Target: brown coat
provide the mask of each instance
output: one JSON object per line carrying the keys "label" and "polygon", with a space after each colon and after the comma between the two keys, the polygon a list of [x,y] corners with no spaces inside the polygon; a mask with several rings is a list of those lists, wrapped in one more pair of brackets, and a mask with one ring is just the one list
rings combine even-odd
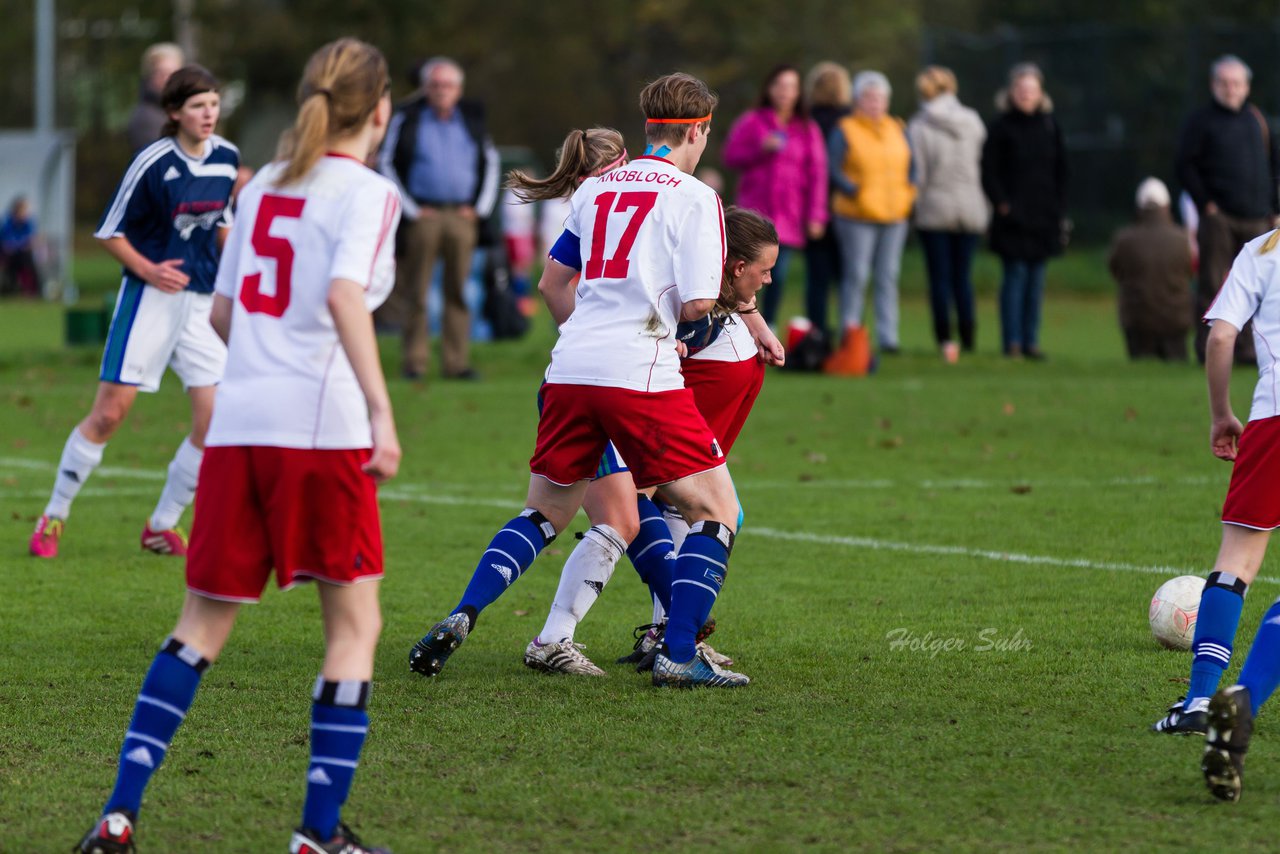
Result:
{"label": "brown coat", "polygon": [[1109,269],[1118,286],[1117,298],[1120,324],[1125,331],[1133,330],[1155,335],[1184,335],[1191,327],[1193,309],[1191,295],[1192,262],[1188,240],[1183,230],[1173,223],[1167,207],[1139,210],[1136,223],[1120,229],[1113,240],[1109,258]]}

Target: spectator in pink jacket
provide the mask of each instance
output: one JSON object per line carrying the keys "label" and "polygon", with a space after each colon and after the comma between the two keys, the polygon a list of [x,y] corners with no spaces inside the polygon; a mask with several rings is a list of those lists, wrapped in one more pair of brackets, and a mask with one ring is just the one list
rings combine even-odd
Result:
{"label": "spectator in pink jacket", "polygon": [[742,115],[730,130],[722,151],[725,165],[740,172],[737,205],[759,212],[774,221],[781,242],[779,256],[772,272],[773,286],[764,290],[763,317],[770,323],[774,322],[792,251],[804,247],[807,238],[821,236],[829,219],[826,147],[820,130],[808,114],[802,96],[800,71],[793,65],[778,65],[766,78],[757,107]]}

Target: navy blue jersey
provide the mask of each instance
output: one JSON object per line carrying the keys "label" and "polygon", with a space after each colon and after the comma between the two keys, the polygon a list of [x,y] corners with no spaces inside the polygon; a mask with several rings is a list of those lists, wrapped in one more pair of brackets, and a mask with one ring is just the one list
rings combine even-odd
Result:
{"label": "navy blue jersey", "polygon": [[239,166],[239,149],[215,134],[207,141],[205,157],[197,159],[185,154],[174,137],[164,137],[140,151],[127,170],[94,236],[103,239],[122,236],[142,255],[154,263],[181,258],[180,271],[191,277],[187,289],[204,294],[213,292],[219,257],[217,229],[231,224],[230,198]]}

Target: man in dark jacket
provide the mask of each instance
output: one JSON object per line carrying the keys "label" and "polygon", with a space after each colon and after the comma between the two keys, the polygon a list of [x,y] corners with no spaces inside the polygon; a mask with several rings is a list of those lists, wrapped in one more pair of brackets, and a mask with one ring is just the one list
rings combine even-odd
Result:
{"label": "man in dark jacket", "polygon": [[160,104],[160,96],[170,75],[185,65],[185,54],[177,44],[167,43],[152,44],[143,54],[139,98],[130,114],[126,130],[126,135],[131,151],[136,152],[158,140],[163,128],[169,117]]}
{"label": "man in dark jacket", "polygon": [[[1196,314],[1202,316],[1214,299],[1236,255],[1247,241],[1271,228],[1280,209],[1277,193],[1278,162],[1276,145],[1266,116],[1248,100],[1251,78],[1250,68],[1238,57],[1226,55],[1214,62],[1211,69],[1212,102],[1191,114],[1184,125],[1179,142],[1176,164],[1178,178],[1197,206],[1200,217],[1198,236],[1200,261]],[[1253,335],[1242,334],[1236,339],[1236,363],[1254,364]],[[1195,344],[1198,359],[1204,363],[1208,326],[1198,323]]]}
{"label": "man in dark jacket", "polygon": [[1119,230],[1113,240],[1108,266],[1117,284],[1119,319],[1130,359],[1154,357],[1166,361],[1187,361],[1186,340],[1192,318],[1190,283],[1192,269],[1190,246],[1183,231],[1171,221],[1169,190],[1158,178],[1148,178],[1137,188],[1137,222]]}
{"label": "man in dark jacket", "polygon": [[401,192],[403,208],[396,288],[403,324],[403,372],[407,378],[421,378],[429,365],[429,338],[426,313],[427,293],[438,258],[443,261],[442,373],[447,378],[476,379],[469,357],[471,316],[464,296],[480,222],[491,215],[498,199],[499,157],[486,131],[483,105],[462,98],[464,75],[458,63],[440,56],[424,62],[420,74],[421,91],[399,107],[391,120],[380,157],[380,171],[395,181]]}

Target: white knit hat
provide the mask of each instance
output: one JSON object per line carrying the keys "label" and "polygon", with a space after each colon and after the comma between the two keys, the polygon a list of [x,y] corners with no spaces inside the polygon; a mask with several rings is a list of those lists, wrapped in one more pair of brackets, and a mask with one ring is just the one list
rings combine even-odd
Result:
{"label": "white knit hat", "polygon": [[1139,209],[1162,207],[1169,207],[1171,200],[1170,194],[1167,187],[1160,179],[1153,177],[1148,177],[1139,185],[1136,195],[1136,204]]}

